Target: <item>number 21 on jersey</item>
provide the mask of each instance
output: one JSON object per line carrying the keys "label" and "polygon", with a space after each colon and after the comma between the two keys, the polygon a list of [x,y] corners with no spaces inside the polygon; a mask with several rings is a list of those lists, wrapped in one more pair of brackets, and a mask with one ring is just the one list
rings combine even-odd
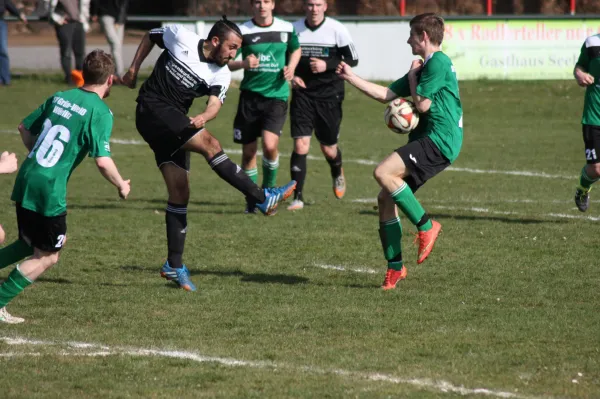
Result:
{"label": "number 21 on jersey", "polygon": [[59,125],[52,126],[52,122],[48,119],[45,119],[43,126],[43,130],[27,158],[31,158],[35,155],[37,163],[43,167],[49,168],[54,166],[58,161],[64,152],[65,146],[70,141],[70,132],[65,126]]}

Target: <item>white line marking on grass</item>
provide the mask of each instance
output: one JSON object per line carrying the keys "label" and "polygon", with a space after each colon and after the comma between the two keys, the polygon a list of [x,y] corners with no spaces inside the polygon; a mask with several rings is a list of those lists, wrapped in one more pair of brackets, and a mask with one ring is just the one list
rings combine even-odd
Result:
{"label": "white line marking on grass", "polygon": [[341,271],[345,272],[347,271],[359,273],[375,274],[380,272],[373,269],[365,268],[355,268],[343,266],[334,265],[322,264],[314,264],[314,266],[320,268],[324,269]]}
{"label": "white line marking on grass", "polygon": [[[491,170],[457,167],[450,166],[445,170],[456,172],[462,172],[474,174],[492,174],[517,176],[535,177],[553,179],[574,179],[578,176],[572,175],[554,175],[543,172],[531,171],[515,171]],[[144,145],[146,144],[143,140],[129,139],[119,139],[113,138],[109,141],[116,144],[133,145]],[[344,159],[344,162],[371,166],[378,165],[380,161],[369,160],[365,159]],[[224,149],[224,153],[235,154],[240,154],[243,152],[239,149]],[[0,129],[0,133],[18,134],[18,130]],[[308,155],[307,159],[314,160],[324,161],[324,157],[318,156]],[[281,153],[280,156],[289,158],[291,154],[285,154]],[[257,154],[262,155],[260,151]]]}
{"label": "white line marking on grass", "polygon": [[[531,215],[523,213],[511,211],[499,211],[481,207],[467,207],[447,206],[431,204],[427,204],[435,201],[424,201],[427,207],[435,209],[448,210],[465,211],[479,213],[484,213],[498,215],[509,215],[531,217],[542,217],[553,218],[572,219],[587,220],[596,222],[600,221],[600,217],[579,215],[572,215],[560,213],[550,213]],[[359,199],[352,200],[352,202],[359,203],[376,204],[378,200],[369,198],[365,198]],[[462,202],[453,200],[452,202]],[[500,203],[505,201],[496,201]],[[440,203],[444,201],[436,201]]]}
{"label": "white line marking on grass", "polygon": [[467,208],[448,206],[443,206],[433,205],[430,207],[437,209],[453,210],[464,211],[470,211],[478,213],[485,213],[497,215],[510,215],[530,217],[547,217],[560,218],[573,219],[588,220],[596,222],[600,221],[600,217],[587,216],[571,215],[556,213],[539,214],[535,215],[529,215],[517,212],[505,211],[499,211],[491,210],[487,208],[479,208],[473,207]]}
{"label": "white line marking on grass", "polygon": [[[359,379],[389,383],[400,385],[410,385],[433,391],[457,393],[463,395],[482,395],[503,398],[525,399],[530,397],[518,394],[481,388],[473,389],[454,385],[446,381],[436,381],[428,379],[408,378],[402,378],[387,374],[367,372],[357,372],[340,369],[328,369],[310,366],[296,366],[289,364],[266,361],[250,361],[202,355],[194,352],[121,347],[111,347],[89,343],[29,340],[24,338],[0,337],[0,340],[9,345],[36,345],[48,347],[61,346],[66,348],[54,353],[63,356],[79,356],[102,357],[114,355],[124,355],[183,359],[201,363],[215,363],[232,367],[245,367],[261,369],[286,369],[292,371],[321,375],[336,375],[354,380]],[[42,354],[33,352],[19,354],[12,351],[3,355],[18,356],[41,356]]]}
{"label": "white line marking on grass", "polygon": [[[570,204],[574,201],[572,199],[566,200],[545,200],[523,199],[483,199],[471,198],[467,199],[463,198],[453,198],[449,200],[423,199],[421,203],[428,204],[433,204],[437,203],[441,204],[454,203],[493,204],[498,204],[502,203],[511,204],[521,204],[519,203],[528,204]],[[377,202],[376,198],[358,198],[350,201],[357,203],[369,203],[376,204]],[[589,202],[600,203],[600,200],[592,200]]]}

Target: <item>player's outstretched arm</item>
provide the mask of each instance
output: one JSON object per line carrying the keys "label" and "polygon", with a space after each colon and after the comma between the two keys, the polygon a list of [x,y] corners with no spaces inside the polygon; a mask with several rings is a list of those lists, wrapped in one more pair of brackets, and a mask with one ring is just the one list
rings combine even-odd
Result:
{"label": "player's outstretched arm", "polygon": [[386,103],[398,97],[398,95],[388,88],[368,81],[360,77],[354,73],[349,65],[342,61],[338,66],[336,70],[337,75],[361,91],[368,96],[382,103]]}
{"label": "player's outstretched arm", "polygon": [[122,79],[122,83],[128,87],[132,89],[136,87],[137,80],[137,76],[140,68],[143,62],[147,57],[150,53],[153,48],[155,43],[150,39],[150,32],[147,32],[143,38],[137,50],[131,65],[127,72],[125,74]]}
{"label": "player's outstretched arm", "polygon": [[16,156],[14,153],[9,153],[5,150],[0,156],[0,174],[9,174],[15,172],[18,168],[18,164]]}
{"label": "player's outstretched arm", "polygon": [[117,188],[119,192],[119,196],[123,199],[126,199],[130,191],[130,180],[124,180],[121,176],[113,160],[109,157],[96,157],[95,161],[98,168],[103,177]]}

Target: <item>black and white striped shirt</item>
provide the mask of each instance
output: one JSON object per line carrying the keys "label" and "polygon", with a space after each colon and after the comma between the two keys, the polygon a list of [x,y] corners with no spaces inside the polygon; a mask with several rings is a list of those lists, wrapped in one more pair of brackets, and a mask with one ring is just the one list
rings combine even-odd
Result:
{"label": "black and white striped shirt", "polygon": [[142,86],[137,100],[149,106],[172,106],[187,114],[195,98],[205,96],[216,96],[223,103],[231,80],[231,73],[227,65],[221,67],[214,63],[210,63],[204,56],[202,48],[204,41],[197,34],[177,25],[150,30],[150,40],[164,50],[157,61],[150,77]]}
{"label": "black and white striped shirt", "polygon": [[[343,99],[344,93],[344,82],[336,75],[335,70],[342,59],[351,66],[356,66],[358,62],[358,55],[348,30],[341,22],[327,16],[318,27],[310,27],[304,18],[294,23],[295,32],[297,32],[302,52],[302,56],[297,68],[295,74],[303,79],[307,87],[306,89],[295,89],[294,94],[302,93],[316,99]],[[326,72],[315,74],[310,70],[310,61],[312,57],[324,60],[327,65]]]}

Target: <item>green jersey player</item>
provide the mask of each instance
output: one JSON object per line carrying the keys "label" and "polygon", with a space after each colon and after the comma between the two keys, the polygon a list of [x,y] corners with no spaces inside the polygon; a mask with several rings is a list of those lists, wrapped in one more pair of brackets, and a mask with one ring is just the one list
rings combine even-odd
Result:
{"label": "green jersey player", "polygon": [[[242,33],[241,60],[229,62],[229,68],[233,71],[244,68],[244,77],[241,83],[237,114],[234,121],[234,142],[243,145],[242,167],[245,172],[255,183],[258,179],[256,160],[257,150],[257,139],[262,137],[263,161],[263,188],[275,186],[279,164],[278,143],[286,117],[290,91],[288,82],[292,80],[301,55],[300,47],[297,35],[292,24],[273,16],[274,0],[250,0],[252,5],[253,19],[239,26]],[[256,213],[251,199],[247,198],[246,213]]]}
{"label": "green jersey player", "polygon": [[4,268],[29,256],[27,260],[16,267],[0,287],[0,322],[19,323],[25,320],[7,314],[5,307],[13,298],[34,281],[46,270],[58,262],[59,253],[66,241],[66,193],[67,183],[73,171],[87,155],[95,158],[96,165],[103,176],[118,189],[119,196],[125,200],[130,190],[130,180],[123,180],[111,158],[109,141],[113,123],[113,115],[102,99],[108,96],[113,82],[114,65],[111,57],[101,50],[95,50],[84,59],[83,74],[85,83],[82,88],[56,93],[49,98],[18,126],[24,144],[30,152],[20,169],[15,182],[12,198],[16,205],[19,240],[0,250],[0,268]]}
{"label": "green jersey player", "polygon": [[585,149],[586,164],[581,171],[579,185],[576,190],[575,199],[576,205],[580,211],[585,212],[589,205],[589,192],[593,183],[597,182],[600,178],[600,86],[598,81],[600,77],[600,33],[587,38],[581,49],[580,55],[574,70],[574,76],[578,84],[586,89],[582,122],[583,137]]}
{"label": "green jersey player", "polygon": [[417,263],[422,263],[430,253],[441,229],[440,223],[431,220],[413,193],[426,182],[450,165],[457,157],[461,149],[463,136],[462,119],[462,109],[455,70],[450,58],[440,50],[444,32],[444,22],[442,18],[432,13],[417,15],[410,22],[411,31],[408,41],[414,55],[419,55],[423,60],[414,60],[407,75],[386,87],[369,82],[355,75],[350,67],[343,62],[338,67],[337,71],[340,76],[370,97],[384,103],[399,97],[411,97],[420,114],[419,126],[409,135],[409,142],[392,153],[376,167],[374,175],[381,188],[378,198],[380,223],[380,235],[385,257],[388,262],[388,268],[382,288],[386,290],[395,288],[397,282],[406,277],[407,271],[403,264],[401,246],[402,229],[398,213],[398,207],[418,229],[419,245]]}

